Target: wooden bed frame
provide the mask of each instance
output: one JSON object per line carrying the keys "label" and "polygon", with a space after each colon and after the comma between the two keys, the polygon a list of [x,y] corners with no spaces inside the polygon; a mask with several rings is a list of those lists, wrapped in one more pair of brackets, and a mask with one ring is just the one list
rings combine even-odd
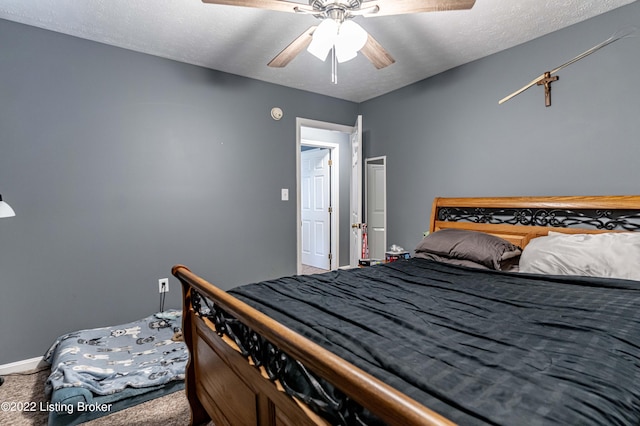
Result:
{"label": "wooden bed frame", "polygon": [[[239,350],[233,340],[218,334],[211,320],[196,315],[193,304],[195,291],[208,299],[317,375],[335,386],[356,402],[390,425],[404,426],[419,425],[452,425],[450,421],[242,302],[191,272],[185,265],[175,265],[172,272],[182,283],[184,300],[183,325],[184,338],[191,354],[186,373],[186,393],[191,409],[191,424],[205,424],[211,419],[216,426],[228,425],[293,426],[330,424],[314,413],[302,402],[286,394],[278,381],[270,381],[264,367],[256,368]],[[565,197],[439,198],[434,199],[429,232],[447,228],[469,229],[497,235],[523,247],[533,238],[547,234],[550,230],[569,233],[592,233],[624,231],[640,231],[640,196],[571,196]]]}

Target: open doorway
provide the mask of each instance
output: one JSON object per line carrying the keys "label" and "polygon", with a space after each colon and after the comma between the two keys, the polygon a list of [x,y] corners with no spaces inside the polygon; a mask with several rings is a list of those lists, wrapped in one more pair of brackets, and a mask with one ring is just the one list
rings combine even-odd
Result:
{"label": "open doorway", "polygon": [[365,159],[366,170],[365,175],[365,206],[367,229],[367,240],[370,259],[381,260],[385,259],[385,254],[387,243],[387,225],[386,202],[386,155],[381,157],[369,158]]}
{"label": "open doorway", "polygon": [[[297,210],[297,274],[303,273],[303,265],[308,264],[307,256],[313,253],[319,261],[325,256],[322,269],[311,272],[318,272],[350,266],[351,226],[350,203],[352,166],[350,161],[354,129],[360,129],[361,118],[355,127],[301,118],[297,118],[296,170],[297,178],[296,188]],[[322,171],[318,177],[311,169],[321,166],[325,161],[331,164],[328,174],[328,183]],[[307,214],[313,211],[321,217],[307,219]],[[317,233],[322,233],[322,238],[316,238]],[[322,211],[330,213],[329,219]],[[324,247],[328,247],[328,252],[324,254]],[[303,177],[303,168],[307,174]],[[323,198],[328,193],[329,199]],[[326,187],[328,191],[320,191]]]}
{"label": "open doorway", "polygon": [[334,230],[337,226],[337,222],[334,218],[334,208],[338,208],[338,200],[334,200],[331,194],[337,190],[332,187],[333,180],[338,176],[333,176],[333,160],[340,154],[331,152],[339,147],[326,142],[303,140],[300,153],[301,163],[301,169],[300,180],[301,184],[300,203],[301,225],[301,252],[302,274],[321,273],[332,269],[332,258],[337,249],[332,243],[338,238]]}

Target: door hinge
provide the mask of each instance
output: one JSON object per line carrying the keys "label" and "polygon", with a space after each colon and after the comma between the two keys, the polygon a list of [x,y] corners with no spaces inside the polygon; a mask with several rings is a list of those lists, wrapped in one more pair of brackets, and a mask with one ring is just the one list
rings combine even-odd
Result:
{"label": "door hinge", "polygon": [[328,213],[332,214],[331,213],[333,212],[332,207],[329,207],[328,209]]}
{"label": "door hinge", "polygon": [[332,258],[332,253],[329,253],[328,256],[328,258],[331,262]]}
{"label": "door hinge", "polygon": [[333,162],[330,158],[328,161],[328,166],[330,166],[330,168],[333,164]]}

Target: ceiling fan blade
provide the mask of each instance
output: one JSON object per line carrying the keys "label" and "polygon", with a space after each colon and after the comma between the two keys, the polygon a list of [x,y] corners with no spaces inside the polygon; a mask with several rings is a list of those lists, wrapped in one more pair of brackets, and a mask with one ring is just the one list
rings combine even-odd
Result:
{"label": "ceiling fan blade", "polygon": [[270,10],[295,13],[301,11],[308,11],[311,7],[303,4],[281,0],[202,0],[203,3],[223,5],[247,7],[266,9]]}
{"label": "ceiling fan blade", "polygon": [[300,53],[308,47],[312,40],[312,36],[317,27],[318,26],[312,26],[292,42],[267,64],[270,67],[281,68],[287,65]]}
{"label": "ceiling fan blade", "polygon": [[378,11],[370,14],[366,14],[367,17],[394,15],[414,13],[472,9],[476,0],[376,0],[362,3],[362,8],[378,7]]}
{"label": "ceiling fan blade", "polygon": [[381,69],[395,63],[395,59],[368,33],[368,38],[366,44],[360,51],[377,69]]}

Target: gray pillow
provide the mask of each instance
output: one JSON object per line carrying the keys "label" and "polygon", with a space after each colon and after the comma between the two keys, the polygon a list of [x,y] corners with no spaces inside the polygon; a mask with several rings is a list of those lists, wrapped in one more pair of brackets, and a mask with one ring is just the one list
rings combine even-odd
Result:
{"label": "gray pillow", "polygon": [[501,270],[515,258],[521,254],[521,249],[510,242],[496,236],[481,232],[457,229],[445,229],[427,235],[418,245],[415,250],[417,258],[422,253],[427,253],[454,259],[465,260],[480,264],[495,270]]}
{"label": "gray pillow", "polygon": [[463,259],[458,259],[426,252],[416,252],[414,257],[419,258],[436,261],[437,262],[467,267],[481,269],[490,269],[485,266],[481,264],[469,260]]}

